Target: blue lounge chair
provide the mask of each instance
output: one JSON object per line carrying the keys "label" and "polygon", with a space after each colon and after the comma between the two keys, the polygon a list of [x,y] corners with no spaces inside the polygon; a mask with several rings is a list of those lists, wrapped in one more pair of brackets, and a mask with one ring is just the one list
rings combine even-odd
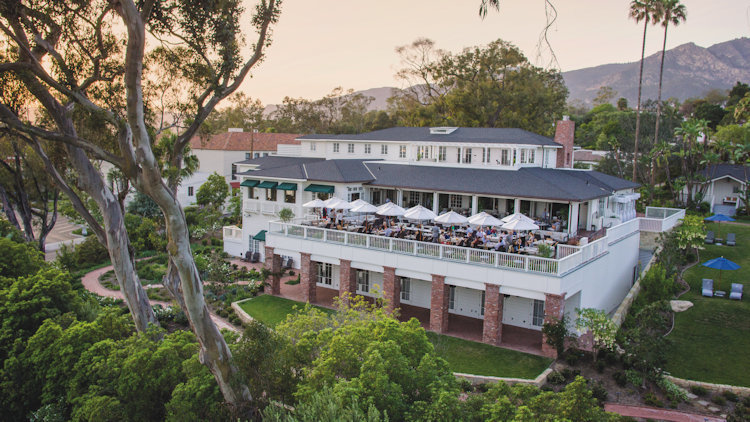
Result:
{"label": "blue lounge chair", "polygon": [[738,283],[732,283],[729,297],[730,299],[741,300],[743,291],[743,285]]}
{"label": "blue lounge chair", "polygon": [[713,297],[713,280],[711,279],[703,279],[702,282],[702,295],[708,297]]}

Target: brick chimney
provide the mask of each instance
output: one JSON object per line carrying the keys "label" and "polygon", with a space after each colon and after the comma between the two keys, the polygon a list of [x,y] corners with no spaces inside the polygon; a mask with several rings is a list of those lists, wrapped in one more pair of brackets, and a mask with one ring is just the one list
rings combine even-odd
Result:
{"label": "brick chimney", "polygon": [[568,116],[563,116],[562,120],[557,122],[554,140],[557,143],[563,146],[562,148],[557,150],[556,168],[573,168],[573,153],[574,139],[575,125],[574,121],[570,120]]}

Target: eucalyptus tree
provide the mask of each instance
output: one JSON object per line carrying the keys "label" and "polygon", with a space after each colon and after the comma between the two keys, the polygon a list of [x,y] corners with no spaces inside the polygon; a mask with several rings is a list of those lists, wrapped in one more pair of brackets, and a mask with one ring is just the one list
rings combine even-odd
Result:
{"label": "eucalyptus tree", "polygon": [[662,88],[664,65],[666,49],[667,31],[670,24],[676,26],[685,21],[687,17],[685,6],[678,0],[659,0],[656,5],[655,23],[660,23],[664,28],[663,45],[660,66],[657,105],[654,137],[655,135],[654,144],[658,144],[659,128],[662,105],[661,101],[662,95]]}
{"label": "eucalyptus tree", "polygon": [[640,130],[641,101],[643,72],[643,68],[645,56],[645,48],[647,28],[654,18],[656,10],[656,4],[657,0],[632,0],[630,4],[629,16],[634,19],[637,23],[644,22],[644,26],[642,42],[642,52],[640,64],[638,90],[636,110],[636,121],[634,147],[633,166],[633,171],[632,180],[636,182],[637,176],[637,171],[638,149]]}
{"label": "eucalyptus tree", "polygon": [[[43,127],[23,120],[4,104],[0,104],[0,119],[8,129],[27,134],[39,155],[45,156],[44,148],[33,138],[40,138],[63,144],[69,164],[77,173],[79,186],[96,201],[103,217],[106,243],[126,299],[139,326],[147,325],[154,314],[136,315],[148,298],[135,285],[133,261],[119,204],[94,162],[105,161],[118,168],[136,189],[155,201],[164,215],[168,243],[169,269],[164,282],[184,311],[200,345],[200,359],[214,375],[225,399],[232,406],[240,406],[252,399],[246,386],[239,379],[225,340],[211,319],[203,294],[203,286],[192,255],[185,215],[175,196],[175,190],[188,143],[206,118],[219,102],[234,92],[254,67],[263,60],[265,48],[270,44],[271,26],[277,21],[280,12],[278,0],[259,0],[249,21],[258,35],[248,46],[239,26],[244,11],[240,0],[211,1],[203,0],[145,0],[41,2],[22,0],[11,0],[0,3],[0,23],[5,43],[13,46],[16,56],[5,56],[0,64],[0,72],[13,72],[34,99],[38,108],[50,116],[52,124]],[[168,155],[167,171],[154,150],[154,144],[164,127],[154,127],[156,98],[165,90],[172,92],[176,103],[168,106],[185,114],[184,124]],[[88,119],[100,125],[98,138],[79,129],[76,118]],[[250,56],[243,60],[242,49],[249,46]]]}

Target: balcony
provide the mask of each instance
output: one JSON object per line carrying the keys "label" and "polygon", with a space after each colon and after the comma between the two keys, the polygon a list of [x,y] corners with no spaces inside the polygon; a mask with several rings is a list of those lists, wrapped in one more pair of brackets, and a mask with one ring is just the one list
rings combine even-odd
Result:
{"label": "balcony", "polygon": [[297,223],[271,222],[268,235],[303,239],[321,242],[407,255],[430,259],[463,263],[479,266],[542,274],[560,277],[588,262],[608,253],[609,245],[618,241],[631,234],[638,232],[639,226],[637,218],[609,229],[606,236],[583,246],[558,245],[557,258],[549,258],[493,251],[396,238],[314,227]]}
{"label": "balcony", "polygon": [[685,217],[685,209],[653,207],[646,207],[645,217],[641,217],[638,219],[640,222],[640,231],[647,232],[652,232],[659,233],[668,231],[678,224],[679,221]]}
{"label": "balcony", "polygon": [[245,199],[243,202],[243,211],[247,213],[270,215],[277,215],[282,209],[287,208],[291,209],[297,217],[303,215],[303,209],[294,203],[290,203],[274,202]]}

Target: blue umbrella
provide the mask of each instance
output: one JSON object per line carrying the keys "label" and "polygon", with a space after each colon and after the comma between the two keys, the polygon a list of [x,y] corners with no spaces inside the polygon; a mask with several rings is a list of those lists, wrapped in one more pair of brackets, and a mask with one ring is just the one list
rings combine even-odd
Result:
{"label": "blue umbrella", "polygon": [[720,258],[715,258],[706,262],[702,263],[703,266],[720,270],[719,279],[719,284],[721,284],[721,270],[737,270],[741,268],[739,265],[723,257],[718,257]]}
{"label": "blue umbrella", "polygon": [[717,228],[717,235],[719,234],[720,224],[723,221],[736,221],[736,220],[726,215],[722,214],[715,214],[711,216],[704,219],[706,221],[710,221],[719,223],[719,228]]}

